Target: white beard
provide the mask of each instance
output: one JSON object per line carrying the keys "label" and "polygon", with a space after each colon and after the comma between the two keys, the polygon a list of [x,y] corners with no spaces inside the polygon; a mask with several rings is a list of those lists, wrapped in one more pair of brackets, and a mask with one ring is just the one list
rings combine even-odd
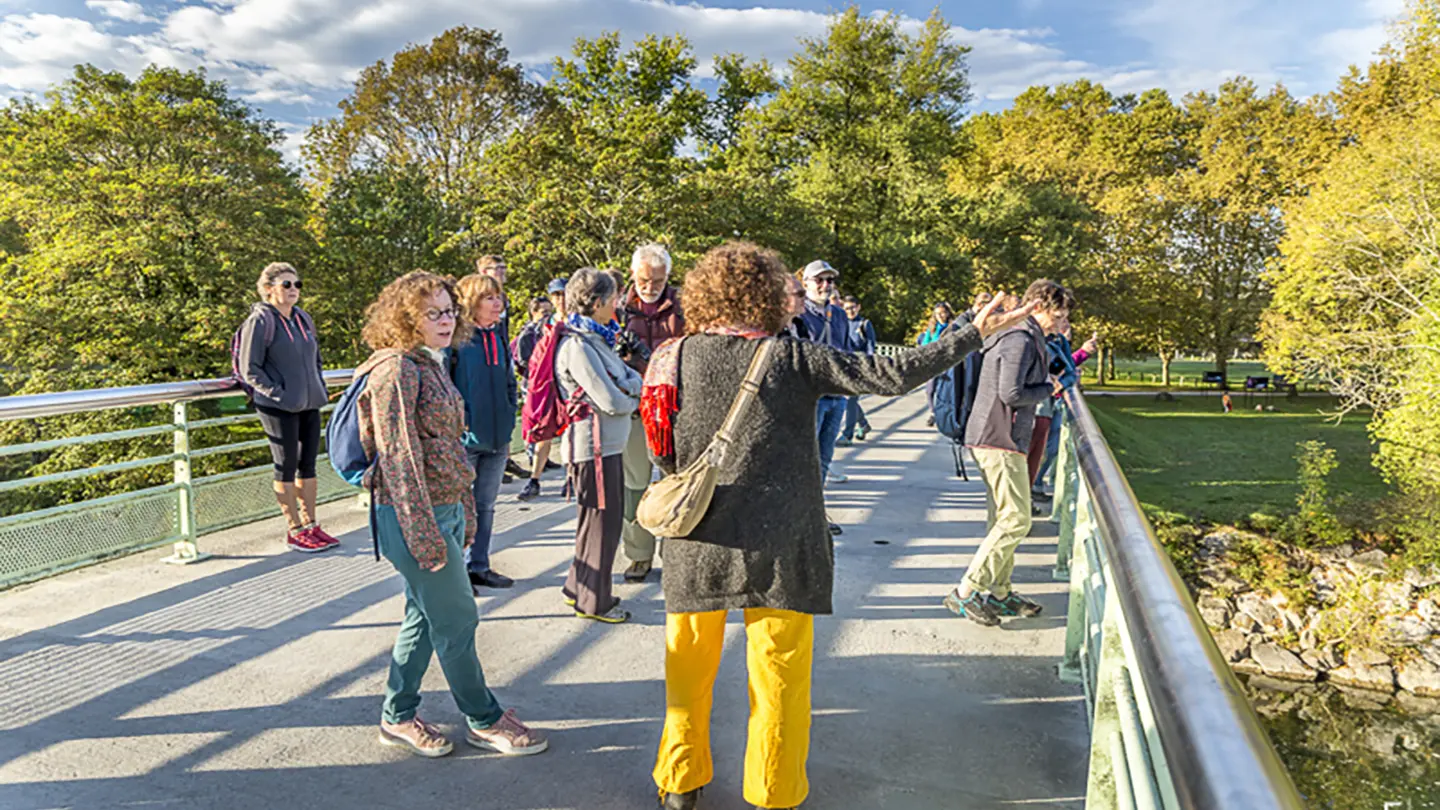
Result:
{"label": "white beard", "polygon": [[662,287],[662,290],[652,296],[636,291],[639,298],[646,304],[656,304],[663,296],[664,290]]}

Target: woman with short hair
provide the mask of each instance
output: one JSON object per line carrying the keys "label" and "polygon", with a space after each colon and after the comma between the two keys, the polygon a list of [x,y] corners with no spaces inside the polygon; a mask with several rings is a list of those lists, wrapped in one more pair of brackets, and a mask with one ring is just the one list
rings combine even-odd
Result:
{"label": "woman with short hair", "polygon": [[241,327],[238,342],[237,369],[250,395],[269,442],[274,468],[274,494],[287,524],[286,544],[292,550],[309,553],[337,547],[340,542],[320,528],[316,507],[318,491],[316,468],[321,436],[321,411],[328,399],[315,327],[309,316],[298,305],[302,283],[295,268],[286,262],[275,262],[264,267],[255,286],[260,298]]}
{"label": "woman with short hair", "polygon": [[638,408],[642,377],[622,361],[615,349],[620,328],[615,319],[620,290],[614,278],[606,272],[587,267],[577,271],[565,286],[566,333],[556,350],[555,377],[562,398],[570,402],[573,422],[559,438],[561,456],[577,501],[576,552],[562,594],[580,617],[608,623],[621,623],[631,618],[611,592],[613,566],[621,536],[624,503],[622,454],[628,439],[632,413]]}
{"label": "woman with short hair", "polygon": [[502,285],[496,276],[476,273],[463,278],[455,285],[463,319],[473,327],[471,337],[452,350],[451,377],[465,402],[465,429],[462,439],[468,462],[475,473],[473,488],[475,521],[471,526],[471,541],[465,561],[469,579],[474,588],[510,588],[514,580],[492,569],[489,557],[496,501],[509,456],[509,446],[515,423],[518,389],[503,320],[506,302]]}
{"label": "woman with short hair", "polygon": [[416,270],[390,283],[367,311],[362,337],[375,352],[354,373],[366,381],[357,403],[360,438],[367,456],[375,460],[363,482],[372,489],[375,505],[373,529],[379,550],[405,579],[405,613],[392,654],[382,713],[380,741],[426,757],[444,756],[454,749],[439,729],[417,716],[422,681],[433,653],[439,660],[454,699],[467,721],[466,740],[470,745],[509,754],[535,754],[549,746],[544,735],[524,726],[511,710],[504,710],[486,684],[474,644],[478,616],[463,558],[475,522],[472,486],[474,474],[461,443],[466,424],[465,403],[442,364],[446,348],[469,337],[470,325],[458,316],[452,282],[437,275]]}
{"label": "woman with short hair", "polygon": [[[988,310],[925,347],[891,358],[853,354],[811,341],[777,340],[761,368],[760,389],[735,436],[706,514],[689,536],[668,541],[662,578],[666,610],[666,719],[653,774],[663,807],[678,810],[697,807],[699,789],[712,780],[709,727],[712,693],[724,643],[727,610],[744,609],[751,709],[744,773],[744,799],[761,808],[794,808],[806,800],[815,614],[830,614],[834,569],[832,539],[827,529],[817,443],[794,441],[795,436],[815,436],[816,405],[821,396],[901,395],[956,364],[981,345],[981,337],[1022,318],[1024,311],[997,319]],[[712,248],[687,275],[682,300],[687,317],[687,337],[661,346],[648,367],[641,406],[650,451],[667,474],[683,469],[703,455],[726,417],[761,341],[769,340],[790,320],[786,268],[775,253],[744,242]]]}

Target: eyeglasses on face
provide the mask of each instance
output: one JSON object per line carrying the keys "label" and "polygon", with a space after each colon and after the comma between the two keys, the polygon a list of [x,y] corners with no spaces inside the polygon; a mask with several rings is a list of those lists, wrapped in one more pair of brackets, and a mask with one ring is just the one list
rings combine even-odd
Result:
{"label": "eyeglasses on face", "polygon": [[268,283],[268,286],[279,286],[285,289],[289,289],[293,288],[298,290],[302,288],[302,282],[299,280],[286,280]]}
{"label": "eyeglasses on face", "polygon": [[452,319],[456,318],[458,314],[458,309],[453,308],[439,309],[431,308],[425,312],[426,319],[432,322],[437,322],[446,318]]}
{"label": "eyeglasses on face", "polygon": [[811,280],[817,286],[835,286],[835,279],[832,277],[818,277]]}

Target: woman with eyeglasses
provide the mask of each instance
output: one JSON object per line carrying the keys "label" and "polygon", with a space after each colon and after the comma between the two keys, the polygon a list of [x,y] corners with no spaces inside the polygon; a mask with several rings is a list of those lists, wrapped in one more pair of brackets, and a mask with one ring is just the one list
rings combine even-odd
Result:
{"label": "woman with eyeglasses", "polygon": [[317,489],[316,466],[321,434],[320,408],[328,402],[317,338],[312,319],[298,305],[302,285],[296,269],[288,263],[278,262],[265,266],[256,284],[261,302],[254,304],[238,335],[236,367],[248,390],[268,439],[274,466],[274,494],[287,523],[286,543],[291,550],[309,553],[327,550],[340,544],[318,524],[316,509]]}
{"label": "woman with eyeglasses", "polygon": [[361,442],[368,456],[375,460],[364,481],[375,493],[374,531],[379,550],[405,579],[405,613],[392,654],[382,712],[379,741],[427,757],[442,757],[454,749],[441,730],[417,717],[422,682],[433,652],[438,658],[456,704],[466,719],[466,743],[506,754],[535,754],[547,749],[546,736],[523,725],[511,710],[503,709],[487,685],[474,645],[478,616],[464,559],[476,522],[472,485],[475,475],[461,441],[466,428],[465,402],[444,366],[446,348],[467,343],[472,325],[457,316],[454,283],[433,273],[416,270],[390,283],[367,311],[362,337],[375,352],[354,373],[368,377],[357,401]]}

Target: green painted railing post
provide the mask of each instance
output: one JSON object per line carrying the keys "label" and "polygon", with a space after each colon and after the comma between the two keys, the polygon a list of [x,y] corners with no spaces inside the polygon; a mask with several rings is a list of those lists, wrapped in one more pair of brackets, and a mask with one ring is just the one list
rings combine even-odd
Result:
{"label": "green painted railing post", "polygon": [[[1098,610],[1100,606],[1088,604],[1088,596],[1091,591],[1089,580],[1096,573],[1091,570],[1089,553],[1086,547],[1093,527],[1089,521],[1089,511],[1083,503],[1078,503],[1080,519],[1071,521],[1071,537],[1079,539],[1082,553],[1074,556],[1069,566],[1069,587],[1068,610],[1064,656],[1058,668],[1060,681],[1067,683],[1081,683],[1086,681],[1082,653],[1089,642],[1090,624],[1090,610]],[[1089,496],[1084,490],[1083,481],[1077,481],[1071,492],[1072,501],[1078,501]]]}
{"label": "green painted railing post", "polygon": [[169,564],[188,564],[200,561],[210,556],[199,551],[196,541],[197,529],[189,434],[189,422],[186,402],[175,402],[173,406],[174,440],[174,480],[176,499],[176,514],[178,541],[173,545],[173,554],[163,560]]}
{"label": "green painted railing post", "polygon": [[1052,574],[1057,581],[1067,581],[1070,577],[1070,568],[1074,553],[1075,519],[1079,482],[1078,459],[1073,446],[1073,434],[1071,422],[1067,419],[1062,423],[1060,444],[1056,463],[1055,488],[1051,521],[1059,524],[1056,563]]}
{"label": "green painted railing post", "polygon": [[[1095,668],[1094,687],[1091,693],[1091,752],[1085,804],[1086,808],[1119,808],[1123,810],[1133,810],[1135,804],[1123,805],[1122,800],[1132,802],[1139,798],[1134,790],[1131,770],[1127,761],[1122,730],[1122,719],[1115,685],[1126,662],[1121,636],[1121,608],[1114,588],[1106,587],[1102,612],[1098,661],[1091,663]],[[1107,564],[1102,558],[1102,568]]]}

